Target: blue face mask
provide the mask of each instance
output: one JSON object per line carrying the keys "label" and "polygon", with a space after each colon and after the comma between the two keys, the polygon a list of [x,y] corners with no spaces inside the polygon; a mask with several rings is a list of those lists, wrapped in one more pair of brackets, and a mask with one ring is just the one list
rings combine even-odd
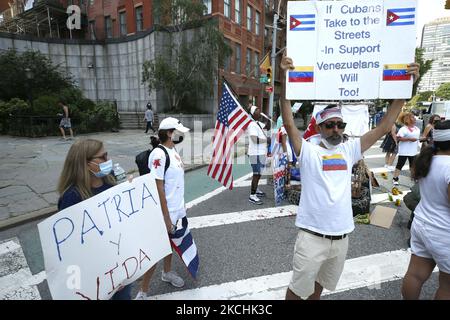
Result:
{"label": "blue face mask", "polygon": [[110,174],[112,170],[113,166],[113,164],[112,159],[108,160],[108,161],[98,164],[94,162],[91,162],[98,165],[100,170],[99,172],[94,172],[90,171],[98,178],[102,178]]}

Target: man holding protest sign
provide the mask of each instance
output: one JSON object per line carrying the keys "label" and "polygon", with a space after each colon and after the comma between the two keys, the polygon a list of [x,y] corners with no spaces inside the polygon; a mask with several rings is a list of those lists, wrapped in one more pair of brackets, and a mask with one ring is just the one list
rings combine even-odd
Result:
{"label": "man holding protest sign", "polygon": [[[343,269],[348,246],[348,234],[352,232],[354,228],[351,203],[351,172],[353,164],[360,160],[363,152],[367,150],[391,128],[394,123],[404,104],[404,100],[394,100],[379,126],[365,134],[359,139],[349,140],[343,144],[343,135],[345,124],[340,108],[331,104],[316,116],[316,129],[321,135],[321,145],[314,145],[300,138],[300,134],[294,123],[292,115],[290,102],[282,94],[281,101],[283,122],[295,152],[298,157],[302,174],[302,181],[305,186],[302,190],[296,222],[296,226],[300,228],[295,246],[293,262],[293,275],[285,299],[319,299],[324,287],[331,291],[335,289]],[[283,90],[285,92],[285,84],[286,72],[295,69],[293,60],[285,54],[281,63]],[[417,63],[408,64],[407,74],[412,74],[417,81],[419,67]]]}

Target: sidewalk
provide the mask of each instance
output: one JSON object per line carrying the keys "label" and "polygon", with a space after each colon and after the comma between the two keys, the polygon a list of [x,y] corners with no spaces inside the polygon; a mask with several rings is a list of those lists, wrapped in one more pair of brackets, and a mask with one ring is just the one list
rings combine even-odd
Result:
{"label": "sidewalk", "polygon": [[[15,224],[31,219],[47,215],[56,211],[56,205],[58,198],[56,188],[66,155],[74,140],[64,141],[60,137],[30,138],[0,136],[0,147],[2,151],[0,155],[0,229]],[[149,147],[150,135],[144,134],[142,130],[122,130],[116,133],[107,132],[79,135],[75,139],[94,138],[103,141],[110,157],[114,163],[118,162],[128,173],[137,173],[137,167],[135,163],[135,155]],[[208,145],[211,141],[210,134],[195,133],[177,147],[185,163],[185,172],[209,164],[209,150]],[[237,149],[237,155],[245,153],[245,139],[240,139]]]}

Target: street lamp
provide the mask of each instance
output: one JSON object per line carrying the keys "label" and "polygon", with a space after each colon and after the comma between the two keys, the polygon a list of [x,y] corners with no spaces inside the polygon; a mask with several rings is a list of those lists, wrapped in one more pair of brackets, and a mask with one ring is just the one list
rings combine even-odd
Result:
{"label": "street lamp", "polygon": [[33,80],[34,76],[34,75],[31,69],[30,68],[26,68],[25,71],[25,75],[27,79],[27,85],[28,97],[31,108],[33,107],[33,100],[32,94],[31,81]]}

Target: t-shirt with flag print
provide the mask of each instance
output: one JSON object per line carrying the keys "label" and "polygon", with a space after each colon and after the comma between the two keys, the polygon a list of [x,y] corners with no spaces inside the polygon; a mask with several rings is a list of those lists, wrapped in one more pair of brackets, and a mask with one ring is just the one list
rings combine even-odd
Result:
{"label": "t-shirt with flag print", "polygon": [[350,140],[337,146],[335,149],[327,149],[309,142],[303,139],[299,160],[302,179],[302,189],[296,222],[296,226],[323,234],[332,235],[340,235],[352,232],[354,228],[351,200],[351,184],[352,168],[354,164],[362,158],[360,139]]}
{"label": "t-shirt with flag print", "polygon": [[170,165],[165,174],[164,173],[166,158],[164,151],[159,148],[155,148],[150,154],[148,163],[151,175],[158,180],[164,180],[164,187],[167,204],[172,224],[176,224],[176,222],[186,216],[184,196],[184,172],[183,163],[175,148],[167,148],[163,146],[168,152],[170,159]]}

